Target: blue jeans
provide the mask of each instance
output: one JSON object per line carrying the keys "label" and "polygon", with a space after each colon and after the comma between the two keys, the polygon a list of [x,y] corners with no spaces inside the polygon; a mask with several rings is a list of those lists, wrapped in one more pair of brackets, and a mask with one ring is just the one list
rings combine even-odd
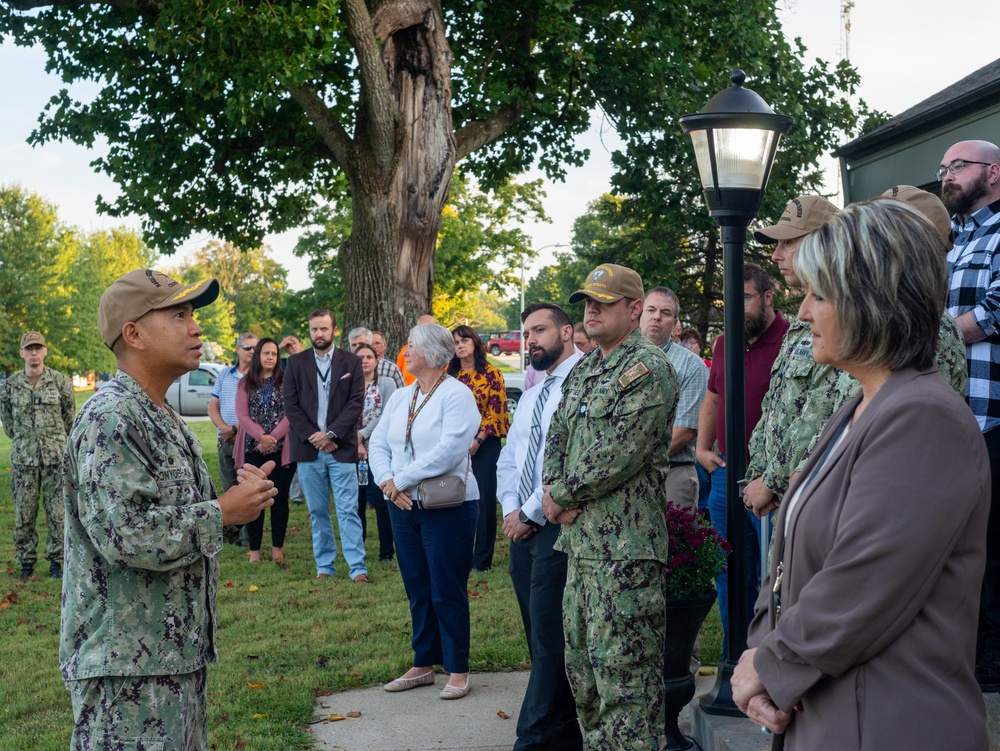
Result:
{"label": "blue jeans", "polygon": [[[761,527],[760,522],[752,512],[745,511],[747,519],[746,530],[748,624],[751,619],[759,588],[760,576],[760,556],[759,543]],[[711,525],[728,541],[727,531],[726,498],[726,467],[717,467],[711,474],[711,488],[708,499],[708,506]],[[727,571],[715,577],[723,631],[722,650],[722,661],[728,659],[728,588]]]}
{"label": "blue jeans", "polygon": [[467,585],[472,563],[473,542],[479,511],[479,501],[473,500],[454,508],[430,510],[412,509],[404,512],[394,504],[388,505],[400,572],[409,602],[412,626],[413,665],[419,667],[441,664],[447,672],[464,673],[469,671],[470,619]]}
{"label": "blue jeans", "polygon": [[298,462],[298,473],[311,518],[313,549],[318,574],[336,575],[334,563],[337,551],[333,533],[330,499],[330,492],[332,488],[338,523],[343,556],[350,568],[349,574],[351,579],[367,572],[361,522],[358,513],[358,487],[356,464],[339,462],[329,453],[322,452],[314,462]]}

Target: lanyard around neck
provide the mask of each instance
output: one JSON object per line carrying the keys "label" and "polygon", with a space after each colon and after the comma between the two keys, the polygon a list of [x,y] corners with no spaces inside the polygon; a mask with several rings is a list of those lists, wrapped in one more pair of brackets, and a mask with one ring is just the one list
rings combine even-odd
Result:
{"label": "lanyard around neck", "polygon": [[411,432],[414,421],[417,416],[436,390],[448,377],[447,373],[443,372],[437,381],[422,401],[418,408],[416,403],[419,390],[419,381],[414,389],[413,395],[409,409],[405,435],[404,448],[408,446],[413,454],[412,447]]}

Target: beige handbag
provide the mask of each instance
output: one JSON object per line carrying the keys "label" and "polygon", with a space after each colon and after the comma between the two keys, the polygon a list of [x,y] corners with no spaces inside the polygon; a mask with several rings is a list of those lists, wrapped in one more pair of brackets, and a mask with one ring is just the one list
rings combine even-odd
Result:
{"label": "beige handbag", "polygon": [[419,499],[414,499],[414,504],[417,508],[428,509],[443,509],[456,507],[465,502],[467,481],[470,463],[468,455],[465,477],[445,475],[425,479],[417,484]]}

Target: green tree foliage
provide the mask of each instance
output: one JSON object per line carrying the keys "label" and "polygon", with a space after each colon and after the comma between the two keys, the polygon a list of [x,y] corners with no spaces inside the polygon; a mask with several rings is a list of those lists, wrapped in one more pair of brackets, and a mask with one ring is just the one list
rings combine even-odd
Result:
{"label": "green tree foliage", "polygon": [[[211,241],[193,254],[188,260],[182,272],[186,279],[213,277],[219,279],[221,291],[219,303],[227,307],[232,330],[237,333],[249,331],[260,337],[271,336],[281,340],[286,324],[283,315],[287,306],[284,299],[289,294],[286,269],[270,257],[267,246],[244,251],[229,243]],[[222,346],[225,359],[232,360],[235,356],[235,336],[221,341],[212,339]],[[201,318],[205,319],[206,312],[201,312]],[[228,333],[223,326],[221,332]]]}
{"label": "green tree foliage", "polygon": [[[858,133],[873,115],[862,101],[855,109],[850,102],[859,81],[857,72],[845,60],[833,66],[818,59],[808,65],[802,40],[787,41],[781,30],[773,1],[749,0],[740,3],[692,0],[670,6],[675,26],[688,32],[650,41],[651,26],[647,19],[619,27],[608,57],[647,54],[653,45],[661,50],[647,69],[652,75],[634,84],[645,91],[637,100],[615,96],[604,100],[604,109],[625,141],[627,149],[612,155],[617,171],[613,184],[622,201],[599,200],[595,213],[613,238],[608,243],[577,251],[590,262],[611,261],[635,267],[649,283],[666,284],[682,295],[682,308],[703,334],[719,320],[722,291],[722,264],[719,234],[705,207],[691,142],[678,126],[678,117],[698,111],[717,91],[729,85],[728,71],[740,67],[748,72],[747,84],[778,112],[795,117],[795,125],[783,139],[759,215],[764,222],[778,218],[785,203],[795,195],[819,192],[822,181],[819,159],[841,141]],[[769,264],[766,251],[749,246],[747,258]],[[617,73],[610,69],[605,80],[614,84]]]}
{"label": "green tree foliage", "polygon": [[61,287],[65,295],[61,300],[65,316],[53,318],[54,324],[51,332],[49,350],[54,344],[65,360],[51,360],[53,367],[84,373],[92,371],[99,373],[114,371],[115,359],[111,351],[104,345],[96,326],[96,314],[102,293],[118,277],[137,268],[155,267],[156,255],[133,231],[124,228],[96,231],[82,237],[75,245],[77,252],[73,255]]}
{"label": "green tree foliage", "polygon": [[0,315],[0,370],[7,372],[24,367],[18,352],[21,333],[30,330],[40,330],[46,338],[49,365],[69,373],[105,372],[113,368],[114,358],[101,340],[96,327],[96,313],[101,294],[113,280],[132,269],[151,265],[154,255],[133,232],[122,228],[85,234],[60,222],[56,207],[41,197],[14,186],[0,187],[0,297],[4,302]]}
{"label": "green tree foliage", "polygon": [[[555,263],[544,267],[525,284],[525,306],[539,302],[554,303],[563,308],[574,322],[580,322],[583,317],[583,303],[569,304],[568,299],[571,294],[581,288],[586,275],[594,265],[579,257],[574,251],[555,253]],[[505,308],[505,315],[508,330],[521,328],[520,315],[520,296],[511,299]],[[576,220],[574,224],[575,229],[588,216],[584,215]],[[574,234],[574,249],[576,244],[576,234]]]}
{"label": "green tree foliage", "polygon": [[[812,153],[825,149],[833,132],[849,129],[855,118],[843,94],[857,83],[851,68],[803,67],[800,46],[792,47],[782,37],[771,0],[635,0],[624,3],[601,0],[319,0],[314,3],[277,3],[255,0],[1,0],[0,31],[24,45],[41,44],[49,53],[48,68],[68,81],[95,80],[100,89],[92,102],[77,102],[64,90],[47,107],[33,141],[67,139],[89,146],[102,136],[111,148],[94,163],[121,187],[120,197],[100,204],[110,213],[144,216],[151,244],[166,251],[194,232],[209,232],[245,248],[257,246],[266,231],[279,231],[306,223],[316,198],[352,197],[352,233],[337,255],[349,320],[372,316],[375,324],[397,339],[418,314],[429,310],[437,232],[454,166],[460,162],[491,188],[535,164],[553,178],[588,155],[573,143],[598,107],[615,123],[628,148],[616,158],[622,173],[617,192],[636,199],[632,212],[672,216],[664,236],[673,239],[679,225],[703,238],[712,232],[694,189],[693,160],[676,123],[679,116],[698,109],[722,83],[725,72],[743,65],[763,97],[799,120],[775,177],[776,192],[817,179]],[[711,273],[702,279],[709,304],[715,283]]]}

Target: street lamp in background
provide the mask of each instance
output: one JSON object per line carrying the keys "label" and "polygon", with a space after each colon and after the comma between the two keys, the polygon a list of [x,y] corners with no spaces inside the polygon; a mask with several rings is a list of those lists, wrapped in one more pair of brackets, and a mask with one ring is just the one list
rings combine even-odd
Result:
{"label": "street lamp in background", "polygon": [[741,716],[732,699],[731,676],[737,660],[746,647],[747,618],[746,513],[739,491],[739,484],[746,472],[745,440],[744,271],[743,249],[747,227],[759,210],[780,138],[792,126],[793,118],[776,114],[756,93],[743,87],[746,76],[742,69],[731,73],[732,87],[719,92],[696,114],[684,116],[679,121],[682,129],[692,137],[705,198],[710,214],[720,227],[723,247],[724,282],[725,379],[727,538],[732,548],[727,571],[728,591],[727,660],[720,668],[715,686],[701,701],[702,709],[711,714]]}
{"label": "street lamp in background", "polygon": [[[525,258],[522,254],[520,268],[520,312],[523,313],[525,306]],[[519,334],[519,373],[525,373],[525,358],[523,329]],[[543,246],[534,251],[535,255],[546,249],[561,247],[568,247],[568,245],[559,243]]]}

